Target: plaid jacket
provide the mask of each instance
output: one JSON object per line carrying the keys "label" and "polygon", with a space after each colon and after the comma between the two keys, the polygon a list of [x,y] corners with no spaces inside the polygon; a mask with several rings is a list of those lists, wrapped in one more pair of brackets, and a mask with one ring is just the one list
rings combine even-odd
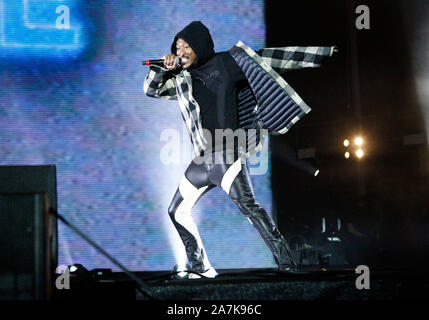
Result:
{"label": "plaid jacket", "polygon": [[[235,60],[246,76],[256,100],[256,105],[246,107],[251,109],[253,122],[251,126],[247,125],[246,128],[263,129],[270,134],[283,134],[288,131],[290,127],[311,110],[291,87],[276,71],[309,67],[318,67],[326,56],[332,55],[334,47],[300,47],[266,48],[255,52],[240,41],[228,51]],[[195,154],[200,155],[207,146],[207,142],[203,134],[200,113],[200,108],[192,93],[192,81],[190,72],[184,69],[179,73],[157,66],[151,66],[145,79],[143,89],[146,95],[152,97],[178,100],[182,115],[189,132]],[[262,148],[265,135],[261,135],[252,150],[246,153],[246,157],[258,151]],[[239,127],[242,123],[239,118]]]}

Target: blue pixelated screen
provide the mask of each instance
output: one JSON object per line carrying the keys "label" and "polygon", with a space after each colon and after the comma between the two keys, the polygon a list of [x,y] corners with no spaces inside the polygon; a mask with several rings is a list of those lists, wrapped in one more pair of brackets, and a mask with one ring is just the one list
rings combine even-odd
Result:
{"label": "blue pixelated screen", "polygon": [[[168,53],[175,34],[192,21],[200,20],[208,27],[214,40],[216,51],[228,51],[239,39],[256,50],[265,46],[264,1],[206,0],[202,1],[118,0],[93,1],[79,0],[0,0],[0,165],[38,165],[55,164],[57,168],[58,212],[131,271],[172,270],[174,266],[186,264],[185,250],[168,214],[168,207],[193,154],[177,101],[158,100],[145,96],[142,87],[148,68],[141,64],[142,60],[159,58]],[[273,267],[274,263],[272,255],[256,230],[219,187],[208,192],[197,202],[192,211],[209,259],[214,267],[220,269]],[[58,221],[59,265],[82,264],[88,269],[103,268],[119,269],[62,223]],[[268,212],[272,212],[268,142],[262,151],[247,160],[257,200]]]}

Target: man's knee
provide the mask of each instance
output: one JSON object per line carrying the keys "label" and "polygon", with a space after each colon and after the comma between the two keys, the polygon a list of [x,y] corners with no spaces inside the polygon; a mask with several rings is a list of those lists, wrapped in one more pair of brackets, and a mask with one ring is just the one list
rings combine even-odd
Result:
{"label": "man's knee", "polygon": [[259,212],[262,208],[258,201],[252,196],[243,196],[235,198],[231,197],[232,200],[241,211],[247,216],[251,216],[257,214],[259,214]]}
{"label": "man's knee", "polygon": [[172,202],[168,208],[168,213],[171,219],[172,218],[173,220],[177,207],[173,202]]}
{"label": "man's knee", "polygon": [[174,220],[175,220],[175,216],[177,209],[182,201],[183,201],[183,197],[181,195],[179,190],[177,190],[168,208],[168,213],[170,217]]}

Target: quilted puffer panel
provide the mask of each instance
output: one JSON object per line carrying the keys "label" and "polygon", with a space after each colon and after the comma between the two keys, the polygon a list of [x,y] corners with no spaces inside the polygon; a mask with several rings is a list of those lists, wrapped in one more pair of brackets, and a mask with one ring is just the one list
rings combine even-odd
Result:
{"label": "quilted puffer panel", "polygon": [[[271,134],[280,134],[286,132],[295,123],[306,114],[301,108],[288,94],[272,76],[268,73],[254,60],[243,50],[237,47],[235,47],[229,51],[246,76],[250,85],[253,94],[257,101],[253,101],[255,106],[258,101],[257,111],[253,109],[250,103],[240,103],[239,97],[239,118],[240,124],[248,125],[251,127],[256,128],[255,124],[259,124]],[[250,99],[248,94],[242,97]]]}

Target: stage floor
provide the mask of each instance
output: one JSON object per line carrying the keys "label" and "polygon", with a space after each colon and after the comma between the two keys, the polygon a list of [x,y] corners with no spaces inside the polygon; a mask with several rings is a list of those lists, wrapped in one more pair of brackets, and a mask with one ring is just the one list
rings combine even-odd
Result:
{"label": "stage floor", "polygon": [[300,268],[298,273],[279,273],[274,269],[218,270],[219,276],[212,279],[203,278],[199,279],[184,279],[176,278],[172,272],[165,271],[147,272],[139,272],[135,273],[147,286],[142,290],[123,273],[113,273],[108,279],[71,279],[70,290],[54,290],[54,300],[85,299],[145,300],[153,299],[158,300],[355,300],[428,299],[429,278],[425,270],[411,269],[370,269],[369,289],[357,289],[356,280],[360,275],[353,268],[308,266]]}

